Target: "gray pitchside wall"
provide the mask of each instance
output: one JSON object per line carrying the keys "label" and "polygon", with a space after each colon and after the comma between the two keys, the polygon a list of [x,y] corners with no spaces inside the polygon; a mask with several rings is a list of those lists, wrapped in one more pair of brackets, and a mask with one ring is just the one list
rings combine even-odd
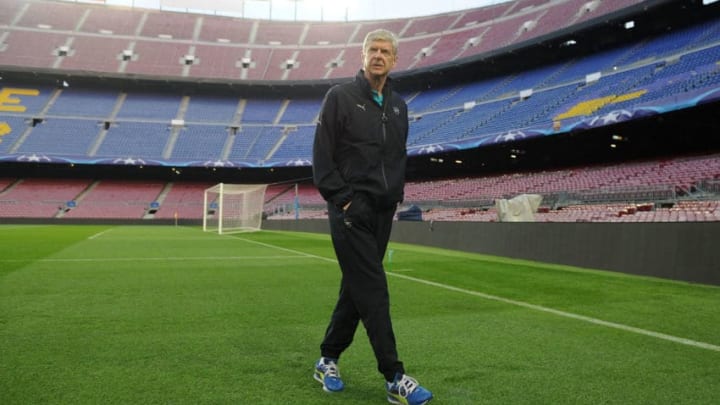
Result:
{"label": "gray pitchside wall", "polygon": [[[492,255],[643,275],[701,283],[720,285],[720,222],[636,223],[503,223],[471,222],[433,222],[412,222],[398,221],[393,228],[392,241],[452,249]],[[329,232],[327,220],[270,220],[263,223],[264,229],[325,233]]]}

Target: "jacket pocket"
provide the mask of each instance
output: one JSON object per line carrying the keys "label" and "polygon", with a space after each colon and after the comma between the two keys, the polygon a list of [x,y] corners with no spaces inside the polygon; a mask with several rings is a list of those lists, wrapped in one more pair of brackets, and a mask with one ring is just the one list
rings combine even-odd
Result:
{"label": "jacket pocket", "polygon": [[361,192],[357,192],[353,195],[351,204],[344,212],[344,219],[346,227],[362,226],[365,227],[369,226],[373,213],[373,209],[367,196]]}

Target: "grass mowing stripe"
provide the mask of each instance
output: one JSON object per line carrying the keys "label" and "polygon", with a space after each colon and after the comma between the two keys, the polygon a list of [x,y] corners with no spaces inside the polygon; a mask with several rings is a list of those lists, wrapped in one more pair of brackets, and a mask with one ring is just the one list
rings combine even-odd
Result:
{"label": "grass mowing stripe", "polygon": [[[112,262],[135,261],[174,261],[197,260],[239,260],[256,259],[260,260],[279,259],[293,259],[304,258],[308,259],[311,258],[303,255],[298,255],[294,256],[209,256],[187,257],[130,257],[108,258],[58,258],[42,259],[32,260],[35,262]],[[28,260],[16,259],[0,259],[0,263],[5,262],[25,262]]]}
{"label": "grass mowing stripe", "polygon": [[337,260],[335,259],[315,255],[304,252],[299,251],[265,243],[244,238],[236,238],[236,239],[255,244],[271,248],[305,256],[310,258],[314,258],[319,259],[330,262],[337,263]]}
{"label": "grass mowing stripe", "polygon": [[[340,277],[328,234],[265,232],[237,235],[208,235],[199,230],[156,226],[122,226],[94,240],[86,239],[108,227],[66,225],[8,231],[0,244],[0,259],[25,259],[21,262],[0,262],[0,394],[2,405],[48,403],[162,404],[266,404],[365,405],[386,400],[370,344],[353,345],[344,355],[346,390],[338,396],[326,394],[310,376]],[[717,403],[717,377],[720,372],[720,352],[710,351],[403,279],[395,275],[402,269],[414,269],[417,278],[564,311],[720,345],[720,289],[584,269],[568,272],[542,262],[512,263],[501,258],[392,243],[393,263],[388,268],[401,351],[424,384],[434,390],[438,403],[458,405],[501,404],[570,404]],[[273,246],[304,252],[301,260],[221,260],[81,262],[38,262],[43,259],[158,257],[297,256]],[[262,242],[267,246],[241,241],[237,237]]]}
{"label": "grass mowing stripe", "polygon": [[[662,333],[604,320],[546,307],[525,302],[501,297],[472,290],[465,289],[401,274],[397,274],[392,272],[386,272],[387,275],[432,286],[466,294],[533,310],[552,314],[593,324],[643,335],[680,344],[708,350],[720,352],[720,346]],[[265,243],[242,238],[237,238],[244,241],[289,252],[306,255],[312,257],[323,260],[337,263],[338,260],[310,254]]]}
{"label": "grass mowing stripe", "polygon": [[519,301],[452,286],[400,274],[387,273],[396,277],[452,291],[458,292],[508,304],[578,320],[594,324],[640,334],[677,343],[704,349],[720,352],[720,346],[652,331],[590,317]]}

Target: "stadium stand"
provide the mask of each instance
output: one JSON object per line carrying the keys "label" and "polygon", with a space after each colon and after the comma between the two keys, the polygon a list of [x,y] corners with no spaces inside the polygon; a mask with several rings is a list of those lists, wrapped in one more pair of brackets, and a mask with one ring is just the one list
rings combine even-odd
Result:
{"label": "stadium stand", "polygon": [[81,7],[69,7],[65,4],[54,2],[27,2],[27,8],[22,8],[18,10],[20,13],[19,18],[15,24],[20,27],[35,28],[60,31],[72,31],[76,29],[82,18],[86,10]]}
{"label": "stadium stand", "polygon": [[115,218],[138,219],[143,217],[164,188],[166,184],[143,181],[103,180],[96,181],[84,192],[75,199],[77,206],[64,213],[64,218]]}
{"label": "stadium stand", "polygon": [[[676,190],[687,194],[695,184],[706,178],[715,178],[720,176],[720,156],[716,155],[606,166],[581,168],[523,174],[509,174],[471,179],[467,178],[449,180],[435,184],[429,189],[425,189],[422,182],[406,188],[406,201],[419,203],[424,200],[452,201],[490,201],[520,194],[542,194],[547,195],[556,193],[593,192],[609,201],[616,197],[615,192],[622,191],[626,200],[675,198]],[[672,194],[652,194],[647,191],[665,191],[670,190]]]}
{"label": "stadium stand", "polygon": [[244,123],[257,124],[273,124],[278,116],[284,100],[280,99],[273,99],[255,98],[257,99],[248,100],[242,113],[242,120]]}
{"label": "stadium stand", "polygon": [[186,40],[193,39],[196,25],[199,21],[199,17],[191,14],[155,12],[147,12],[140,31],[140,36],[151,38],[174,39]]}
{"label": "stadium stand", "polygon": [[28,130],[28,126],[24,117],[6,117],[1,120],[11,129],[10,132],[0,137],[0,153],[4,154],[14,152],[16,143]]}
{"label": "stadium stand", "polygon": [[507,14],[517,5],[512,2],[505,2],[472,10],[468,10],[464,13],[462,13],[458,20],[449,28],[454,29],[460,29],[465,27],[477,25],[477,24],[489,21],[494,21]]}
{"label": "stadium stand", "polygon": [[268,75],[279,78],[281,80],[286,80],[292,71],[299,69],[300,64],[296,61],[300,51],[293,49],[275,49],[271,51],[269,59],[267,61],[268,63],[265,70]]}
{"label": "stadium stand", "polygon": [[[103,73],[172,79],[247,81],[255,83],[348,78],[360,67],[360,44],[366,32],[381,27],[399,32],[401,44],[400,73],[455,62],[491,51],[498,51],[634,5],[637,1],[523,0],[441,15],[398,20],[333,23],[258,21],[215,16],[99,7],[94,5],[0,0],[1,42],[0,65],[78,74]],[[67,86],[60,81],[54,86],[2,82],[1,90],[22,89],[20,111],[0,109],[0,120],[12,130],[0,137],[0,159],[32,162],[57,160],[132,165],[182,165],[207,167],[216,164],[241,167],[307,166],[311,158],[312,136],[321,98],[278,93],[224,94]],[[641,109],[671,109],[719,89],[720,21],[716,19],[569,60],[440,87],[417,88],[407,95],[411,118],[409,144],[411,154],[449,145],[470,148],[525,137],[524,131],[552,131],[605,120]],[[546,199],[539,221],[560,221],[717,220],[717,197],[700,193],[700,184],[720,178],[719,157],[715,154],[693,158],[421,182],[409,182],[405,201],[423,206],[430,220],[496,220],[492,200],[522,193],[541,193]],[[120,218],[200,218],[197,195],[207,184],[113,182],[101,180],[68,196],[51,196],[50,203],[37,205],[36,195],[11,192],[25,183],[10,179],[0,185],[1,216],[100,218],[113,214]],[[323,217],[323,202],[315,190],[305,185],[298,190],[305,217]],[[272,198],[271,219],[291,216],[295,195],[286,192]],[[55,203],[77,199],[78,206],[62,213]],[[151,202],[159,204],[157,212],[148,215]],[[652,203],[652,210],[638,209],[638,204]]]}
{"label": "stadium stand", "polygon": [[297,98],[289,101],[278,123],[283,123],[296,124],[301,123],[314,122],[320,111],[321,105],[321,100],[316,98],[307,98],[305,99]]}
{"label": "stadium stand", "polygon": [[211,18],[203,16],[201,27],[198,38],[201,41],[215,43],[223,43],[246,44],[250,43],[250,36],[254,29],[255,23],[244,19],[230,18]]}
{"label": "stadium stand", "polygon": [[601,1],[582,2],[583,4],[580,12],[581,14],[579,18],[574,22],[577,24],[588,20],[600,15],[605,15],[614,11],[622,9],[636,3],[634,0],[605,0]]}
{"label": "stadium stand", "polygon": [[0,3],[2,6],[0,9],[0,24],[5,25],[10,25],[18,18],[19,12],[22,8],[26,7],[26,3],[16,1],[8,0],[4,0]]}
{"label": "stadium stand", "polygon": [[159,206],[156,213],[154,214],[154,218],[162,219],[181,218],[202,218],[203,202],[203,196],[204,190],[212,186],[214,184],[206,183],[169,183],[165,188],[165,192],[158,199]]}
{"label": "stadium stand", "polygon": [[16,115],[19,114],[27,118],[31,118],[35,117],[44,111],[52,96],[57,92],[53,86],[39,85],[26,86],[20,83],[8,82],[3,82],[0,90],[4,97],[3,104],[0,108],[0,112]]}
{"label": "stadium stand", "polygon": [[183,127],[179,132],[170,158],[184,161],[191,160],[195,160],[204,162],[218,160],[222,158],[222,151],[224,150],[229,134],[228,127],[220,125],[207,125],[194,124]]}
{"label": "stadium stand", "polygon": [[145,14],[143,11],[123,8],[94,7],[86,14],[78,30],[86,33],[95,34],[103,34],[103,38],[108,39],[112,36],[131,36],[135,35]]}
{"label": "stadium stand", "polygon": [[74,88],[70,91],[59,91],[59,95],[49,107],[47,113],[49,115],[56,115],[70,118],[73,117],[93,118],[102,120],[110,117],[119,97],[119,93],[95,88]]}
{"label": "stadium stand", "polygon": [[64,211],[68,202],[80,195],[89,185],[90,181],[79,179],[64,179],[59,181],[50,179],[21,179],[17,180],[3,179],[0,183],[0,210],[2,217],[48,218],[55,217]]}
{"label": "stadium stand", "polygon": [[532,36],[529,32],[531,27],[536,25],[536,19],[548,12],[545,10],[538,10],[528,14],[522,13],[511,18],[502,20],[492,24],[487,32],[482,37],[480,43],[472,48],[473,54],[481,53],[487,51],[501,48],[515,42],[524,40]]}
{"label": "stadium stand", "polygon": [[282,142],[279,148],[277,148],[271,157],[274,160],[288,161],[293,160],[303,160],[312,155],[312,141],[314,137],[315,130],[315,126],[309,125],[296,127],[289,127],[284,130],[285,138]]}
{"label": "stadium stand", "polygon": [[[291,55],[289,60],[280,60],[280,64],[285,63],[286,77],[292,80],[308,80],[320,78],[326,78],[332,70],[332,63],[339,57],[339,50],[331,48],[319,48],[317,49],[304,49]],[[289,69],[288,65],[293,65]]]}
{"label": "stadium stand", "polygon": [[414,37],[431,34],[440,33],[449,30],[453,23],[458,19],[458,15],[447,14],[445,15],[429,16],[410,19],[409,23],[401,34],[405,37]]}
{"label": "stadium stand", "polygon": [[63,34],[50,33],[38,31],[32,31],[12,30],[6,35],[3,41],[4,51],[0,53],[0,64],[4,65],[17,66],[25,68],[47,68],[52,67],[58,58],[58,50],[67,43],[67,36]]}
{"label": "stadium stand", "polygon": [[[360,23],[360,25],[351,39],[351,42],[359,46],[361,45],[367,33],[374,30],[383,28],[398,34],[402,38],[402,34],[401,34],[409,23],[409,19],[397,19],[393,20],[373,21],[364,21]],[[350,55],[360,55],[360,51],[356,53]]]}
{"label": "stadium stand", "polygon": [[92,72],[119,72],[121,65],[123,51],[130,48],[130,41],[124,39],[120,39],[100,37],[78,36],[72,40],[72,49],[66,57],[59,58],[57,68],[61,69],[78,70]]}
{"label": "stadium stand", "polygon": [[28,135],[16,148],[16,153],[20,154],[63,155],[69,156],[76,155],[86,156],[100,131],[100,127],[97,122],[87,120],[65,119],[47,119],[32,128]]}
{"label": "stadium stand", "polygon": [[128,93],[120,109],[117,114],[117,119],[150,120],[161,120],[168,123],[172,119],[176,118],[180,107],[181,99],[178,95],[170,95],[157,92],[135,92]]}
{"label": "stadium stand", "polygon": [[234,140],[228,158],[230,160],[244,160],[255,164],[259,164],[266,159],[268,154],[282,136],[282,127],[264,126],[245,126],[233,136]]}
{"label": "stadium stand", "polygon": [[7,191],[6,189],[16,181],[16,179],[12,178],[0,178],[0,191]]}
{"label": "stadium stand", "polygon": [[580,14],[580,11],[582,7],[581,2],[575,2],[571,1],[560,5],[539,16],[537,20],[532,21],[531,28],[521,34],[519,38],[521,40],[525,39],[528,33],[532,33],[533,36],[538,37],[549,33],[553,31],[555,27],[573,25]]}
{"label": "stadium stand", "polygon": [[[579,222],[720,221],[720,199],[716,193],[697,192],[705,181],[716,182],[720,177],[720,154],[621,164],[581,167],[570,169],[427,181],[411,181],[406,185],[404,206],[416,205],[423,208],[425,220],[497,221],[494,200],[522,194],[542,194],[545,198],[536,219],[545,222]],[[152,182],[102,180],[89,185],[88,180],[2,179],[0,183],[0,217],[20,217],[49,218],[58,215],[58,207],[73,199],[78,205],[64,214],[69,218],[144,218],[153,202],[157,203],[155,218],[173,218],[176,211],[179,218],[197,219],[202,217],[202,191],[212,183]],[[265,209],[271,219],[294,218],[295,195],[292,184],[279,184],[268,187]],[[302,218],[316,218],[325,216],[324,202],[314,186],[306,183],[299,185],[297,196]],[[44,194],[44,187],[52,191]]]}
{"label": "stadium stand", "polygon": [[229,124],[233,122],[239,106],[240,100],[238,97],[228,96],[194,95],[189,98],[187,108],[182,118],[187,122],[222,123]]}
{"label": "stadium stand", "polygon": [[[691,38],[714,38],[714,32],[720,31],[720,20],[673,32],[669,35],[562,63],[448,87],[433,88],[416,92],[408,102],[412,119],[409,146],[416,148],[476,139],[486,142],[510,130],[521,131],[530,128],[550,129],[556,124],[570,126],[591,118],[645,106],[668,108],[663,104],[651,104],[663,100],[673,106],[687,93],[693,95],[702,89],[715,90],[720,79],[717,67],[720,47],[700,41],[691,49],[683,42]],[[212,125],[190,128],[183,131],[179,148],[188,147],[193,143],[187,136],[206,129],[262,125],[298,126],[313,124],[322,99],[220,96],[197,94],[186,96],[164,92],[100,90],[96,89],[37,87],[38,95],[22,96],[23,116],[28,121],[40,120],[42,128],[53,128],[55,117],[92,119],[92,123],[75,121],[80,127],[91,128],[99,122],[105,123],[109,134],[97,138],[97,144],[80,155],[95,155],[116,158],[135,156],[157,160],[198,156],[186,149],[173,152],[175,132],[167,138],[158,139],[159,127],[139,124],[153,122],[169,125],[172,118]],[[282,127],[265,131],[272,135],[256,146],[253,142],[235,142],[230,153],[226,153],[222,132],[208,147],[219,148],[209,153],[212,158],[225,156],[241,160],[252,155],[251,165],[271,158],[286,159],[290,150],[310,150],[293,146],[286,148],[281,143],[298,138],[283,136]],[[148,130],[153,150],[133,150],[149,142],[128,142],[124,148],[114,146],[116,132],[127,122],[137,122],[133,130]],[[64,149],[56,145],[45,147],[41,140],[50,138],[39,136],[23,139],[12,148],[3,144],[5,153],[61,154]],[[284,68],[287,76],[299,74],[304,52],[316,56],[325,53],[317,50],[280,50],[271,60],[277,62],[276,69],[283,69],[280,64],[296,57],[297,68]],[[321,75],[336,70],[319,63],[314,66]],[[203,57],[193,68],[210,65]],[[586,77],[598,73],[596,81],[588,82]],[[256,151],[240,150],[239,147],[254,147]],[[17,139],[20,135],[15,133],[5,139]],[[668,54],[667,49],[674,49],[680,53]],[[531,91],[529,96],[521,96],[522,91]],[[79,142],[85,145],[93,142],[85,139]],[[282,151],[276,156],[271,155],[274,150]],[[308,155],[293,158],[310,159]]]}
{"label": "stadium stand", "polygon": [[174,76],[178,77],[183,76],[184,68],[186,66],[185,57],[190,54],[190,45],[182,43],[177,43],[159,40],[155,41],[149,40],[143,40],[135,42],[135,47],[132,49],[134,57],[126,66],[122,73],[151,75],[160,76]]}
{"label": "stadium stand", "polygon": [[319,46],[330,45],[344,45],[350,42],[353,35],[358,28],[357,24],[328,22],[323,24],[310,23],[304,35],[303,44],[308,46],[321,45]]}
{"label": "stadium stand", "polygon": [[491,28],[486,26],[482,26],[458,32],[453,31],[441,34],[427,49],[426,56],[417,62],[414,67],[423,67],[430,66],[458,58],[463,52],[469,48],[474,47],[476,42],[475,38],[480,38]]}
{"label": "stadium stand", "polygon": [[[243,79],[247,78],[247,72],[248,68],[243,68],[242,59],[247,58],[251,60],[250,56],[251,51],[243,48],[230,47],[226,45],[215,45],[203,44],[195,47],[194,62],[190,67],[190,75],[194,77],[200,77],[230,79]],[[247,62],[248,67],[255,66],[255,62]]]}
{"label": "stadium stand", "polygon": [[307,28],[306,24],[293,22],[269,21],[257,21],[253,36],[249,39],[251,44],[260,45],[299,45]]}
{"label": "stadium stand", "polygon": [[133,122],[120,122],[112,125],[108,131],[97,149],[96,155],[100,157],[108,157],[116,159],[153,159],[165,155],[165,149],[171,134],[169,124]]}
{"label": "stadium stand", "polygon": [[327,75],[327,79],[333,79],[353,77],[358,71],[360,66],[361,50],[361,45],[356,44],[354,45],[350,45],[346,48],[341,50],[336,59],[332,61],[336,66],[332,67],[330,71]]}
{"label": "stadium stand", "polygon": [[[302,80],[308,78],[338,78],[353,76],[358,66],[359,45],[367,32],[382,26],[400,34],[401,46],[408,51],[399,68],[410,69],[451,61],[547,34],[549,30],[558,31],[576,22],[598,18],[634,4],[631,0],[611,1],[568,0],[549,2],[512,2],[435,16],[372,22],[318,23],[250,20],[219,16],[103,7],[90,4],[76,4],[29,0],[12,1],[4,0],[2,18],[9,33],[4,40],[5,50],[0,53],[0,65],[163,76],[248,79],[253,80]],[[305,68],[300,64],[294,67],[291,74],[281,66],[297,52],[306,54]],[[324,75],[318,75],[318,68],[335,60],[341,69],[333,68]],[[244,57],[252,59],[245,74],[233,74],[242,69]],[[198,56],[196,60],[187,62],[187,55]],[[107,40],[108,46],[101,47],[102,40]],[[315,52],[319,52],[320,60],[315,58]]]}

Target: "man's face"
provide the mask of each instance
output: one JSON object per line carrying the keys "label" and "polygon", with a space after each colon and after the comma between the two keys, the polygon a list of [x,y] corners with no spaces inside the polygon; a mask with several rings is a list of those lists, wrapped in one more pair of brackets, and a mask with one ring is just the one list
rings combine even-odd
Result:
{"label": "man's face", "polygon": [[394,66],[396,61],[396,56],[393,51],[392,43],[388,41],[371,41],[363,52],[363,67],[366,72],[367,73],[374,76],[386,76]]}

